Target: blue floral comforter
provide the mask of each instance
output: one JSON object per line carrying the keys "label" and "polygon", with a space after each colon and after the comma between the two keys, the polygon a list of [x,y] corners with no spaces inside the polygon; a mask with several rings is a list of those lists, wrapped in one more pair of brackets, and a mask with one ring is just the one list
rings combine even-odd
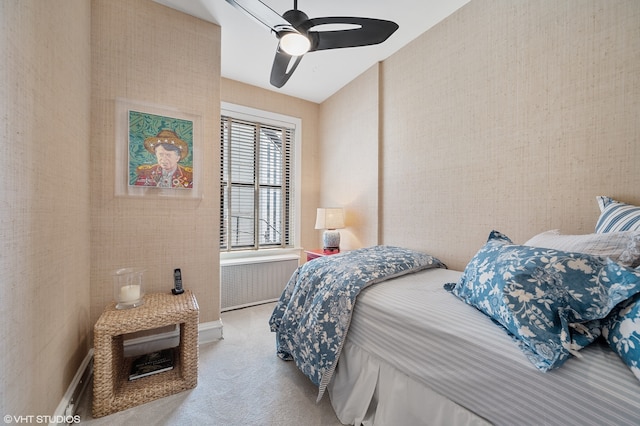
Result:
{"label": "blue floral comforter", "polygon": [[388,246],[375,246],[315,259],[300,266],[293,274],[286,286],[269,320],[271,331],[276,332],[277,355],[284,360],[294,360],[299,369],[319,387],[319,401],[333,374],[349,327],[356,298],[360,291],[370,285],[409,273],[429,268],[447,268],[444,264],[436,258],[427,254],[403,248]]}

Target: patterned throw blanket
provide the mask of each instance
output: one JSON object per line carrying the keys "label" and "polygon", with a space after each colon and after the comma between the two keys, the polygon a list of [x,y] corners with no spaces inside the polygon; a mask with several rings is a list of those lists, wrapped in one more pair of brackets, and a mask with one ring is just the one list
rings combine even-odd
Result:
{"label": "patterned throw blanket", "polygon": [[294,272],[280,298],[269,321],[271,331],[276,332],[277,355],[283,360],[294,360],[299,369],[319,387],[318,402],[321,398],[333,374],[349,327],[356,298],[360,291],[370,285],[406,274],[429,268],[447,268],[444,264],[433,256],[403,248],[387,246],[376,246],[315,259],[302,265]]}

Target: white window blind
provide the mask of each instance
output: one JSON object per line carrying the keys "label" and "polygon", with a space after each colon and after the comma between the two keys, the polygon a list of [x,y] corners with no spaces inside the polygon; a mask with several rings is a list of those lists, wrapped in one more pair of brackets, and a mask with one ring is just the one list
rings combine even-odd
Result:
{"label": "white window blind", "polygon": [[293,202],[293,151],[294,129],[229,117],[222,115],[221,120],[221,163],[220,186],[221,190],[220,233],[220,248],[224,251],[282,247],[291,247],[293,243],[292,232]]}

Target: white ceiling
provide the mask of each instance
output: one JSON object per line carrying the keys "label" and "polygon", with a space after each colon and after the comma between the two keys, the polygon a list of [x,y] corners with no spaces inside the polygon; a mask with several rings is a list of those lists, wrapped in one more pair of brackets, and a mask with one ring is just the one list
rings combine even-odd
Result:
{"label": "white ceiling", "polygon": [[[313,52],[306,54],[288,82],[280,89],[271,86],[269,82],[271,68],[278,41],[269,29],[246,15],[223,0],[153,0],[159,3],[221,26],[222,39],[221,54],[221,73],[224,77],[318,103],[322,102],[378,61],[385,59],[468,2],[468,0],[298,0],[298,9],[304,12],[311,18],[331,16],[350,16],[385,19],[396,22],[400,27],[388,40],[380,45]],[[260,0],[280,15],[293,8],[293,0]]]}

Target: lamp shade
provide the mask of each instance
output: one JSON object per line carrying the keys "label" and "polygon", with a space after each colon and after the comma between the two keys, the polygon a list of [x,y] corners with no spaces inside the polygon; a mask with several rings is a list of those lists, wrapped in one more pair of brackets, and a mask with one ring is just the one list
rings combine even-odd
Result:
{"label": "lamp shade", "polygon": [[317,211],[315,229],[339,229],[344,228],[344,216],[342,208],[318,208]]}

